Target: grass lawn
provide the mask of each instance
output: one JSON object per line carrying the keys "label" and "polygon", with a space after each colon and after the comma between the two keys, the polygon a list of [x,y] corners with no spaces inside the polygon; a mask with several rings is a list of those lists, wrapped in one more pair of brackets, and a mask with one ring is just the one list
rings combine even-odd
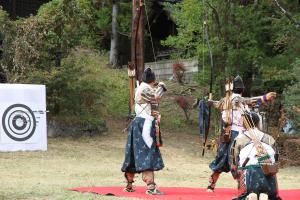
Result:
{"label": "grass lawn", "polygon": [[[110,125],[110,131],[107,135],[95,137],[83,137],[78,139],[68,138],[61,138],[49,139],[48,144],[48,151],[44,152],[28,152],[0,153],[0,199],[20,199],[41,200],[72,199],[76,200],[99,199],[107,200],[112,199],[123,199],[114,197],[105,197],[93,194],[83,194],[66,190],[68,188],[84,186],[121,186],[125,185],[125,181],[120,170],[123,160],[126,135],[119,131],[124,127],[121,123]],[[208,167],[209,162],[213,159],[213,155],[209,153],[203,158],[201,155],[201,144],[198,135],[194,134],[186,134],[183,132],[164,132],[164,138],[165,146],[161,149],[166,167],[161,171],[156,174],[156,182],[160,186],[206,187],[208,178],[210,171]],[[278,175],[279,187],[283,189],[300,187],[300,168],[293,167],[289,167],[280,170]],[[217,187],[236,187],[235,181],[231,178],[230,174],[223,174],[218,183]],[[139,174],[136,180],[136,185],[144,185]]]}

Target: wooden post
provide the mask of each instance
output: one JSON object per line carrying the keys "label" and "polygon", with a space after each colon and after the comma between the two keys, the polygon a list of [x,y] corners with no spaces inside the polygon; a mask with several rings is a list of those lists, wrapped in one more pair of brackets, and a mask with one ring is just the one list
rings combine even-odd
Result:
{"label": "wooden post", "polygon": [[131,53],[131,63],[135,63],[136,75],[136,80],[142,81],[142,75],[144,71],[144,19],[144,4],[143,0],[133,0],[132,9],[133,13],[132,22]]}

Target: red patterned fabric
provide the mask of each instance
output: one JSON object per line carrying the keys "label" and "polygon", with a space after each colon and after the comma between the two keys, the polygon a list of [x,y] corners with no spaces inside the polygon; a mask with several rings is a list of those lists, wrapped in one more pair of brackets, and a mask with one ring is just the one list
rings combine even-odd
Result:
{"label": "red patterned fabric", "polygon": [[245,180],[245,175],[243,170],[241,170],[237,173],[239,173],[238,184],[238,195],[240,196],[246,193],[247,191]]}

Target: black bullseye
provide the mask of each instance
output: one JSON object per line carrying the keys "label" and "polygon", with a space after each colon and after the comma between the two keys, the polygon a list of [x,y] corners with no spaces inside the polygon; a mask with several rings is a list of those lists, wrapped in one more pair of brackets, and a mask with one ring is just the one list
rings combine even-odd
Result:
{"label": "black bullseye", "polygon": [[16,115],[18,116],[14,116],[13,121],[12,123],[14,128],[18,130],[22,130],[26,127],[27,123],[27,121],[25,117],[21,115]]}
{"label": "black bullseye", "polygon": [[16,104],[9,106],[4,112],[2,119],[2,123],[3,129],[7,136],[12,139],[16,141],[25,141],[32,137],[35,131],[36,127],[36,119],[34,114],[31,109],[27,106],[23,104]]}

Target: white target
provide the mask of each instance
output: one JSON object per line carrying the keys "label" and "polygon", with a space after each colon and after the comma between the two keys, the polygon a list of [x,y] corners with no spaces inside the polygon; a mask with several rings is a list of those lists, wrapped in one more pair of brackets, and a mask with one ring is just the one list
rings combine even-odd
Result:
{"label": "white target", "polygon": [[23,141],[27,140],[32,137],[35,131],[36,127],[36,119],[34,114],[32,110],[27,106],[23,104],[13,104],[6,109],[2,117],[2,123],[3,129],[7,136],[12,139],[16,141]]}

